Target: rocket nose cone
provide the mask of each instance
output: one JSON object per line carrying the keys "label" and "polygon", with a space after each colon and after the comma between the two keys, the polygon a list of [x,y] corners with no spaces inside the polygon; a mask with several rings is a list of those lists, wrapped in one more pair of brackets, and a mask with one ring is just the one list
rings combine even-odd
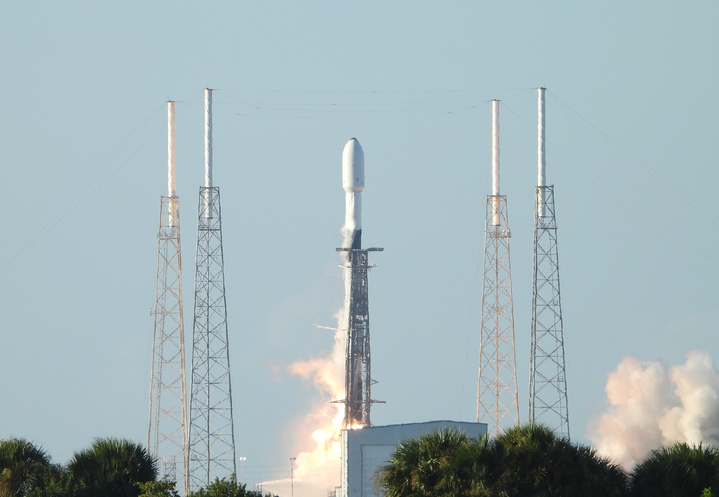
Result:
{"label": "rocket nose cone", "polygon": [[364,188],[365,184],[364,173],[364,155],[363,150],[358,140],[354,137],[348,141],[343,150],[342,163],[342,173],[343,187],[346,192],[361,192]]}

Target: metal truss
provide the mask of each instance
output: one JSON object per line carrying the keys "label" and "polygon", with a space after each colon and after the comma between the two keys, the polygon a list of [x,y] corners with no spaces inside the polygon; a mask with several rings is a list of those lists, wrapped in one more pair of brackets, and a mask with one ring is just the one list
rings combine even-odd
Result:
{"label": "metal truss", "polygon": [[368,265],[368,251],[382,251],[382,248],[355,249],[345,248],[338,248],[337,251],[348,251],[348,264],[343,266],[348,272],[350,293],[348,311],[348,332],[346,344],[345,365],[345,398],[341,401],[345,406],[345,411],[343,425],[345,429],[367,426],[372,426],[370,418],[370,408],[372,403],[385,403],[371,399],[371,385],[377,383],[371,379],[371,365],[369,319],[368,278],[368,270],[375,265]]}
{"label": "metal truss", "polygon": [[189,490],[194,491],[213,482],[215,478],[225,478],[236,472],[236,465],[228,341],[220,203],[219,187],[201,187],[198,211],[198,235],[196,257],[195,293],[192,362],[192,379],[190,411],[189,448]]}
{"label": "metal truss", "polygon": [[535,198],[534,258],[532,302],[530,371],[529,406],[529,423],[544,424],[555,430],[558,436],[569,438],[569,425],[562,316],[561,305],[559,267],[557,247],[557,228],[555,215],[553,186],[537,186]]}
{"label": "metal truss", "polygon": [[181,489],[187,474],[187,409],[182,284],[182,268],[179,217],[179,197],[161,197],[160,225],[158,235],[158,253],[154,323],[153,352],[148,439],[148,450],[158,461],[164,479],[176,481]]}
{"label": "metal truss", "polygon": [[482,305],[482,322],[480,342],[480,353],[477,401],[477,421],[488,421],[494,424],[495,435],[500,434],[505,417],[517,426],[519,419],[516,372],[515,342],[509,240],[511,235],[508,225],[506,195],[488,195],[486,210],[484,268]]}

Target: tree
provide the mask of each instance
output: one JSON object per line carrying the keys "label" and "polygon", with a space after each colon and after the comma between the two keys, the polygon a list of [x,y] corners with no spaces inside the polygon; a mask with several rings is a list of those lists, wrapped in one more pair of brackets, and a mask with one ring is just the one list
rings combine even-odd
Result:
{"label": "tree", "polygon": [[399,445],[388,465],[378,471],[376,483],[384,492],[385,497],[390,497],[489,496],[488,486],[492,469],[492,458],[491,449],[485,436],[479,441],[471,440],[467,435],[456,430],[447,429],[430,433],[418,439],[409,439]]}
{"label": "tree", "polygon": [[631,476],[632,495],[639,497],[649,496],[660,497],[716,495],[719,490],[719,449],[714,447],[690,446],[685,443],[677,443],[671,446],[652,451],[646,459],[633,469]]}
{"label": "tree", "polygon": [[33,490],[42,486],[49,477],[51,470],[50,458],[44,450],[23,439],[12,439],[0,441],[0,496],[25,496]]}
{"label": "tree", "polygon": [[140,492],[138,497],[180,497],[176,489],[176,481],[161,481],[139,482],[137,485]]}
{"label": "tree", "polygon": [[53,465],[49,468],[48,475],[42,485],[34,488],[26,497],[62,497],[77,496],[79,492],[80,486],[73,478],[65,467],[58,465]]}
{"label": "tree", "polygon": [[139,493],[138,483],[157,480],[157,466],[155,461],[142,446],[131,441],[109,438],[95,440],[90,448],[75,454],[68,465],[68,471],[76,483],[79,495],[83,497],[138,497]]}
{"label": "tree", "polygon": [[555,496],[616,497],[627,495],[628,489],[627,476],[621,468],[608,460],[598,456],[593,448],[573,445],[565,438],[558,438],[550,428],[539,425],[526,425],[510,429],[496,439],[494,453],[499,466],[494,489],[500,495],[514,496],[537,495]]}
{"label": "tree", "polygon": [[627,476],[622,469],[597,455],[593,448],[572,445],[568,440],[556,437],[553,431],[545,427],[528,425],[511,429],[496,439],[489,442],[486,438],[476,441],[454,430],[447,430],[426,435],[417,440],[407,440],[399,445],[389,464],[379,471],[377,483],[385,492],[385,497],[500,497],[550,496],[621,497],[627,494]]}
{"label": "tree", "polygon": [[224,478],[220,479],[216,478],[215,481],[206,487],[190,493],[188,497],[247,497],[251,496],[256,497],[260,497],[259,493],[246,490],[246,484],[240,483],[237,482],[236,475],[232,474],[228,480]]}

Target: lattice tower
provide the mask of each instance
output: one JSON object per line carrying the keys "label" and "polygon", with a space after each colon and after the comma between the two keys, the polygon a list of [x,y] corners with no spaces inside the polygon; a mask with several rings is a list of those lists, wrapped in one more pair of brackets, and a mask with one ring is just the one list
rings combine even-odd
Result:
{"label": "lattice tower", "polygon": [[[488,195],[487,200],[482,306],[482,321],[480,343],[480,361],[477,400],[477,421],[487,421],[494,426],[495,435],[499,434],[508,421],[515,425],[519,422],[517,388],[513,304],[509,242],[511,233],[508,227],[506,195]],[[498,217],[499,223],[494,225]]]}
{"label": "lattice tower", "polygon": [[200,192],[196,262],[194,316],[193,331],[192,380],[191,396],[189,454],[190,490],[194,491],[211,483],[216,478],[227,477],[236,472],[235,451],[226,307],[219,187],[201,188]]}
{"label": "lattice tower", "polygon": [[196,255],[195,294],[194,312],[189,442],[189,485],[191,492],[207,486],[217,478],[225,478],[237,473],[234,434],[225,288],[220,199],[220,188],[212,186],[212,90],[205,89],[205,186],[200,188],[198,211],[198,233]]}
{"label": "lattice tower", "polygon": [[500,434],[506,418],[516,426],[519,422],[516,371],[514,323],[509,240],[512,234],[508,226],[507,200],[505,195],[500,195],[499,154],[499,100],[492,100],[492,195],[487,196],[485,227],[485,241],[479,369],[477,399],[477,421],[488,421],[493,423],[495,435]]}
{"label": "lattice tower", "polygon": [[158,235],[158,250],[151,381],[148,435],[148,450],[158,461],[162,478],[178,482],[178,488],[184,488],[185,478],[187,474],[187,406],[182,285],[182,269],[179,212],[179,199],[175,194],[174,123],[174,102],[168,102],[168,184],[169,196],[161,198],[160,219]]}
{"label": "lattice tower", "polygon": [[563,328],[557,242],[557,229],[554,198],[554,186],[546,186],[545,129],[545,88],[538,88],[538,185],[535,191],[535,210],[531,334],[529,404],[529,424],[540,423],[549,426],[560,436],[569,438],[569,424]]}
{"label": "lattice tower", "polygon": [[565,367],[565,359],[558,256],[557,247],[557,229],[554,206],[554,186],[536,187],[535,204],[534,249],[531,333],[529,404],[529,422],[547,425],[560,436],[569,437],[569,424]]}
{"label": "lattice tower", "polygon": [[179,486],[183,483],[186,472],[187,409],[182,286],[181,252],[179,218],[179,197],[161,197],[161,218],[158,236],[158,256],[153,348],[153,357],[148,438],[149,453],[154,455],[163,466],[163,477],[170,477],[172,472],[177,473],[175,467],[180,466],[180,478],[176,478]]}

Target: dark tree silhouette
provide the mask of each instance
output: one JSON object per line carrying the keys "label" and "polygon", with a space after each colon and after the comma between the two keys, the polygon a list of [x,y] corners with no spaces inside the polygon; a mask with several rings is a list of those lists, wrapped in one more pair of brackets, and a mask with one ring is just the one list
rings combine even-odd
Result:
{"label": "dark tree silhouette", "polygon": [[109,438],[95,440],[90,448],[75,454],[68,466],[68,471],[77,484],[78,495],[82,497],[137,497],[139,493],[138,483],[157,480],[157,469],[155,461],[142,446],[131,441]]}
{"label": "dark tree silhouette", "polygon": [[492,458],[491,449],[485,437],[478,441],[471,440],[466,434],[453,430],[441,430],[416,439],[410,439],[401,443],[387,466],[380,469],[377,475],[376,483],[385,493],[385,497],[453,496],[490,496],[487,486],[492,466]]}
{"label": "dark tree silhouette", "polygon": [[620,497],[628,494],[628,477],[619,466],[597,455],[593,448],[573,445],[567,439],[557,437],[551,429],[540,425],[525,425],[510,429],[494,441],[494,451],[499,467],[494,489],[501,494],[509,496],[545,495],[549,496]]}
{"label": "dark tree silhouette", "polygon": [[719,451],[716,447],[690,446],[685,443],[677,443],[671,446],[652,451],[646,459],[633,469],[631,474],[632,482],[632,495],[639,497],[651,496],[656,497],[699,497],[707,494],[716,496],[719,492]]}
{"label": "dark tree silhouette", "polygon": [[13,439],[0,441],[0,497],[11,496],[25,496],[33,490],[43,486],[44,482],[49,478],[53,468],[52,468],[49,457],[44,450],[23,439]]}
{"label": "dark tree silhouette", "polygon": [[399,445],[389,464],[379,471],[376,481],[387,497],[510,497],[543,496],[623,497],[628,494],[627,476],[621,468],[598,456],[592,448],[571,445],[568,440],[557,437],[552,430],[542,426],[527,426],[511,429],[494,440],[473,440],[454,430],[446,430],[426,435],[417,440],[407,440]]}

